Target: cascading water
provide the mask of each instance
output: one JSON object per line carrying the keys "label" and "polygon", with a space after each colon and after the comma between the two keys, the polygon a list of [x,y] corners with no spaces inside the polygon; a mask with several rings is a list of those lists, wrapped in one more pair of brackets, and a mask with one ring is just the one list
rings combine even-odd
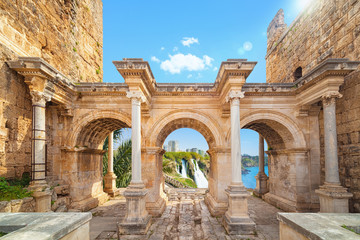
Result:
{"label": "cascading water", "polygon": [[186,162],[183,158],[182,161],[182,165],[181,174],[183,178],[188,178],[187,173],[187,169]]}
{"label": "cascading water", "polygon": [[208,188],[208,181],[205,176],[203,172],[202,172],[198,166],[197,161],[193,159],[194,165],[195,175],[194,173],[195,183],[196,183],[198,188]]}

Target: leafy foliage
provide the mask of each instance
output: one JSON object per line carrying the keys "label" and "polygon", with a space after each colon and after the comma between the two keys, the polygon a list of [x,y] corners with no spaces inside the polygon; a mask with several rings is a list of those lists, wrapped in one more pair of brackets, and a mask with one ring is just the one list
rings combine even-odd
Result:
{"label": "leafy foliage", "polygon": [[32,193],[25,189],[23,185],[19,184],[20,185],[11,185],[7,182],[5,178],[1,177],[0,178],[0,201],[9,201],[15,199],[21,199],[27,197],[31,197]]}
{"label": "leafy foliage", "polygon": [[131,140],[127,140],[122,143],[117,150],[114,156],[114,173],[115,173],[117,177],[116,182],[117,187],[127,187],[129,184],[131,180],[131,154],[132,150],[131,145]]}

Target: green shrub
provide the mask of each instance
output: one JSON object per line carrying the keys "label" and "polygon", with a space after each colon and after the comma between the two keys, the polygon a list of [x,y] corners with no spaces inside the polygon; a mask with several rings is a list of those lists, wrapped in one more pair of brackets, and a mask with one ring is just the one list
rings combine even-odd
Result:
{"label": "green shrub", "polygon": [[[9,201],[15,199],[21,199],[27,197],[31,197],[32,192],[30,192],[26,189],[25,189],[23,185],[19,184],[20,185],[10,185],[9,182],[7,182],[5,178],[1,177],[0,178],[0,201]],[[21,182],[21,180],[18,181]]]}

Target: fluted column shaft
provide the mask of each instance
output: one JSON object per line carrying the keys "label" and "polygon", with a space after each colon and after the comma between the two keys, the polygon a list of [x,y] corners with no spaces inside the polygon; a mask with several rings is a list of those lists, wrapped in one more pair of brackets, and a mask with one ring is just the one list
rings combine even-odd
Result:
{"label": "fluted column shaft", "polygon": [[340,185],[339,174],[338,161],[337,140],[336,117],[336,98],[340,98],[342,95],[336,92],[332,93],[328,93],[322,97],[324,118],[324,138],[325,160],[325,184],[331,184]]}
{"label": "fluted column shaft", "polygon": [[264,173],[264,139],[259,133],[259,171],[260,173]]}
{"label": "fluted column shaft", "polygon": [[131,136],[132,142],[132,178],[131,183],[135,184],[139,184],[142,183],[141,172],[141,103],[145,101],[145,98],[141,92],[128,92],[127,97],[131,99],[132,105],[132,138]]}
{"label": "fluted column shaft", "polygon": [[231,152],[232,174],[232,185],[243,185],[242,180],[242,176],[241,169],[242,171],[241,160],[241,152],[240,121],[240,99],[244,97],[243,93],[239,91],[231,91],[227,97],[227,101],[230,101],[231,126]]}
{"label": "fluted column shaft", "polygon": [[50,97],[42,92],[36,91],[31,91],[33,112],[32,123],[32,178],[33,184],[46,184],[45,178],[46,172],[46,139],[45,112],[46,102],[50,101]]}
{"label": "fluted column shaft", "polygon": [[113,173],[113,132],[111,132],[108,137],[108,173]]}

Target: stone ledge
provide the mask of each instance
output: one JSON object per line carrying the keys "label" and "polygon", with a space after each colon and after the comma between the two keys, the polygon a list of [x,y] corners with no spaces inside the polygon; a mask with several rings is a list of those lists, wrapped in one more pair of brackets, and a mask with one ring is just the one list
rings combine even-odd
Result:
{"label": "stone ledge", "polygon": [[[89,223],[89,222],[92,217],[91,213],[0,213],[0,231],[5,232],[11,232],[0,239],[32,240],[60,239],[69,234],[73,234],[77,229]],[[89,236],[89,232],[81,236]]]}
{"label": "stone ledge", "polygon": [[[345,214],[323,213],[278,213],[278,220],[302,235],[307,238],[316,240],[319,239],[333,239],[342,240],[359,239],[359,235],[348,230],[342,227],[342,225],[349,226],[360,226],[360,214]],[[280,230],[280,236],[282,235],[281,228]]]}

